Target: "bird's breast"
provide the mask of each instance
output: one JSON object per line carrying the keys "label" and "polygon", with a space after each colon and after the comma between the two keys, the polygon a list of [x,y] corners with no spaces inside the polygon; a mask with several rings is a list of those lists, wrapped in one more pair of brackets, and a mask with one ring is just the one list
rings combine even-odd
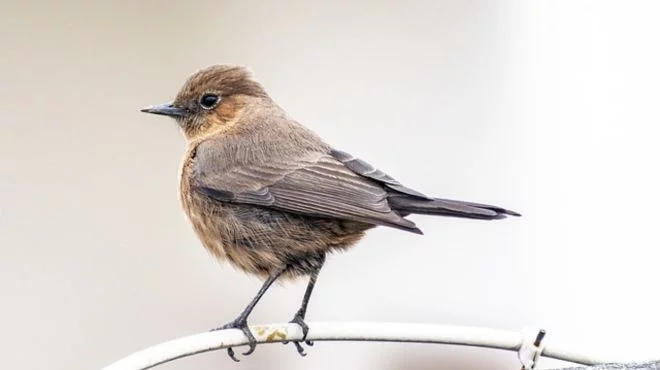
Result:
{"label": "bird's breast", "polygon": [[219,259],[226,259],[226,248],[227,240],[231,239],[231,232],[227,218],[230,217],[229,211],[220,202],[213,202],[195,190],[192,185],[192,169],[195,153],[195,149],[193,146],[188,152],[182,164],[180,172],[179,195],[180,203],[186,217],[189,221],[198,237],[206,249]]}

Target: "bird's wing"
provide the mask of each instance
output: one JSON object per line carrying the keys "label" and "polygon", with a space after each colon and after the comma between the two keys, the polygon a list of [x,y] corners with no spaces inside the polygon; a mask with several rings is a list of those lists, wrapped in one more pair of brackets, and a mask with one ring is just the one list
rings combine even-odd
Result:
{"label": "bird's wing", "polygon": [[361,175],[348,168],[329,153],[309,152],[300,156],[276,156],[262,162],[247,160],[239,165],[231,164],[230,154],[223,151],[221,140],[200,144],[197,149],[192,172],[193,186],[207,196],[217,201],[255,205],[303,215],[350,220],[371,224],[389,226],[418,233],[422,233],[413,222],[405,219],[391,209],[387,200],[388,192],[379,181]]}
{"label": "bird's wing", "polygon": [[423,194],[413,189],[404,186],[394,178],[361,159],[355,157],[348,153],[338,150],[331,150],[330,155],[343,164],[349,169],[357,174],[371,179],[381,183],[388,188],[397,192],[402,193],[417,198],[432,200],[433,198]]}
{"label": "bird's wing", "polygon": [[366,162],[345,152],[333,149],[330,154],[349,169],[362,176],[375,180],[390,190],[388,200],[388,204],[394,209],[404,215],[411,213],[449,216],[480,219],[496,219],[503,218],[508,215],[515,216],[521,216],[516,212],[492,205],[454,200],[429,197],[413,189],[406,187],[390,176]]}

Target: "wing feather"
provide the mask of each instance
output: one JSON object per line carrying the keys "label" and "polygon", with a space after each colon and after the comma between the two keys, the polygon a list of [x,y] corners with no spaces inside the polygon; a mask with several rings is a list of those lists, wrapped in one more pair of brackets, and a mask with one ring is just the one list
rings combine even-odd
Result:
{"label": "wing feather", "polygon": [[370,178],[383,184],[389,188],[398,192],[420,198],[431,200],[433,198],[405,186],[389,175],[373,166],[365,161],[355,157],[348,153],[338,150],[332,150],[331,155],[336,159],[342,163],[349,169],[362,176]]}
{"label": "wing feather", "polygon": [[237,164],[228,164],[222,159],[229,156],[223,155],[222,140],[210,140],[198,146],[193,166],[193,183],[201,192],[218,201],[247,204],[271,208],[287,212],[314,216],[358,221],[376,225],[385,225],[420,233],[413,222],[405,219],[399,214],[391,209],[388,203],[388,192],[382,185],[373,179],[356,173],[328,153],[310,152],[295,157],[289,156],[273,157],[265,161],[253,161]]}

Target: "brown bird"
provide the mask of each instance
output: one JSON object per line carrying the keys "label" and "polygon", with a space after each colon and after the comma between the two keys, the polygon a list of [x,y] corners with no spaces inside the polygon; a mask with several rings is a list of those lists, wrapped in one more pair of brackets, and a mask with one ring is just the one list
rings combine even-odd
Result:
{"label": "brown bird", "polygon": [[[279,278],[310,277],[301,305],[291,322],[301,325],[304,342],[308,332],[305,320],[308,302],[327,253],[347,249],[359,241],[367,230],[380,225],[420,234],[421,230],[405,216],[412,214],[423,214],[489,220],[498,219],[518,213],[496,206],[430,197],[408,187],[364,161],[332,147],[311,131],[297,122],[274,102],[246,68],[238,66],[218,65],[201,70],[189,77],[172,103],[146,107],[141,111],[175,118],[188,142],[188,148],[183,164],[180,181],[180,198],[184,210],[201,242],[213,255],[248,273],[262,277],[265,282],[254,298],[235,320],[215,330],[233,328],[241,329],[250,342],[249,355],[256,347],[256,340],[248,328],[247,318],[266,290]],[[300,342],[294,342],[300,354],[305,355]],[[228,354],[237,361],[231,348]]]}

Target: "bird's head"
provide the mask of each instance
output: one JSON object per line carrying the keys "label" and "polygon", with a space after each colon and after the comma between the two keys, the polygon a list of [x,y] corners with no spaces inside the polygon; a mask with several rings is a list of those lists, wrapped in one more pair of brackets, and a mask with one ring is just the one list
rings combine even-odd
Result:
{"label": "bird's head", "polygon": [[215,65],[201,70],[189,77],[172,102],[151,106],[141,109],[142,112],[169,116],[175,119],[188,139],[193,139],[219,128],[229,126],[235,123],[249,98],[269,98],[262,86],[252,78],[251,74],[246,67],[226,65]]}

